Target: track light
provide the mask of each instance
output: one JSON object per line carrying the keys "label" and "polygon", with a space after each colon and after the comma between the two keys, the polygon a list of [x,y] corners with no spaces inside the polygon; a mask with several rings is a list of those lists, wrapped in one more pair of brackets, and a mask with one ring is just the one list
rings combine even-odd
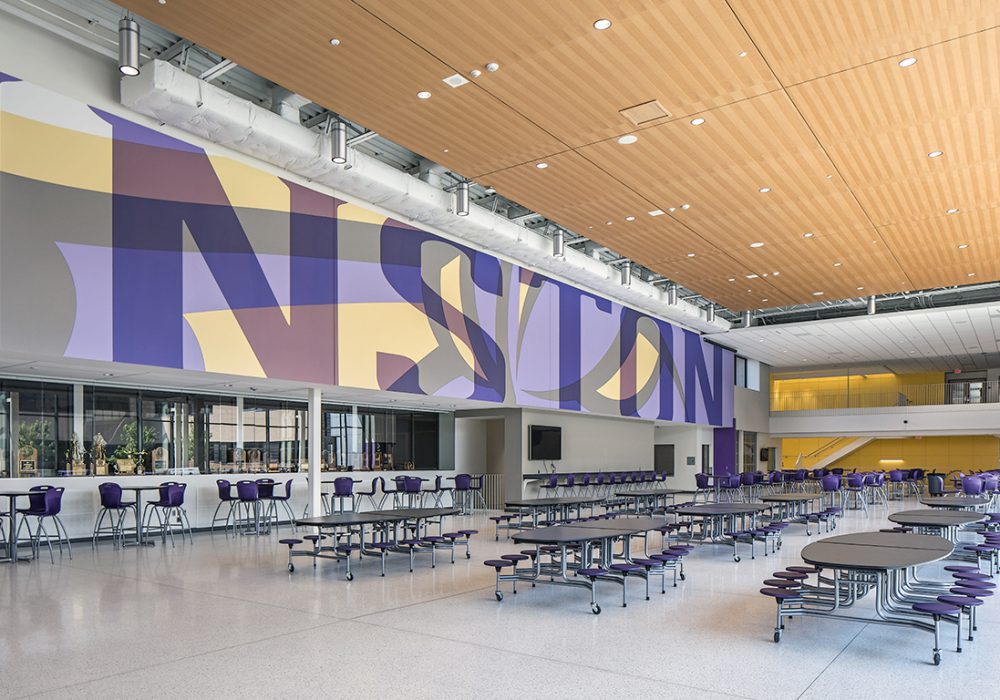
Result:
{"label": "track light", "polygon": [[631,262],[626,261],[620,269],[621,275],[621,284],[624,286],[630,286],[632,275],[632,266]]}
{"label": "track light", "polygon": [[747,328],[751,327],[753,324],[753,310],[746,310],[742,312],[742,327]]}
{"label": "track light", "polygon": [[709,304],[706,308],[706,322],[710,323],[714,323],[716,313],[714,304]]}
{"label": "track light", "polygon": [[345,164],[347,161],[347,124],[339,120],[333,123],[331,134],[331,159],[334,164]]}
{"label": "track light", "polygon": [[140,73],[139,62],[140,29],[138,23],[128,17],[123,17],[119,23],[119,58],[118,67],[120,72],[126,76],[135,76]]}
{"label": "track light", "polygon": [[470,212],[470,204],[469,183],[466,181],[462,181],[457,186],[454,193],[455,200],[454,207],[455,214],[459,216],[468,216]]}
{"label": "track light", "polygon": [[559,229],[555,231],[553,238],[553,257],[562,258],[564,257],[565,243],[565,234],[563,230]]}
{"label": "track light", "polygon": [[867,299],[867,315],[875,315],[877,310],[876,309],[876,295],[870,295]]}
{"label": "track light", "polygon": [[678,300],[678,290],[676,284],[670,284],[667,288],[667,303],[670,305],[676,305]]}

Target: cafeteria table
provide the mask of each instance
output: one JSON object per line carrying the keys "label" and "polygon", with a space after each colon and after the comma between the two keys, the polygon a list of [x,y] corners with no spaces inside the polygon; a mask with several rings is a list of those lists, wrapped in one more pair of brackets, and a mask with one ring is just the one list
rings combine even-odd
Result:
{"label": "cafeteria table", "polygon": [[[344,561],[346,565],[345,578],[349,581],[354,580],[350,559],[351,549],[344,550],[338,549],[340,538],[347,536],[346,546],[352,547],[353,534],[358,534],[359,540],[357,547],[361,557],[372,556],[381,558],[381,576],[385,575],[386,551],[406,551],[409,555],[411,572],[413,568],[413,557],[415,553],[426,551],[431,553],[434,567],[436,550],[439,546],[454,549],[454,544],[429,545],[421,550],[412,545],[403,546],[398,537],[398,528],[402,526],[404,533],[412,529],[415,539],[421,539],[429,522],[437,520],[440,532],[442,519],[446,516],[458,514],[458,508],[427,508],[361,512],[348,512],[296,519],[295,526],[315,528],[320,535],[326,534],[333,538],[332,546],[322,545],[319,539],[314,541],[311,549],[295,550],[293,545],[289,546],[288,571],[294,572],[293,556],[311,556],[314,560],[323,558]],[[381,538],[378,542],[366,540],[365,529],[368,525],[380,532]],[[287,542],[296,542],[293,538]],[[383,543],[391,546],[383,547]]]}
{"label": "cafeteria table", "polygon": [[136,541],[132,543],[127,542],[123,542],[123,546],[141,546],[154,547],[156,543],[149,541],[146,537],[143,522],[143,513],[142,494],[146,491],[159,491],[161,485],[141,485],[121,484],[122,490],[131,491],[135,494],[136,512]]}
{"label": "cafeteria table", "polygon": [[676,496],[680,494],[694,494],[695,491],[664,488],[650,488],[627,491],[618,491],[614,494],[620,498],[624,498],[627,504],[626,508],[632,512],[639,513],[650,513],[657,509],[675,505]]}
{"label": "cafeteria table", "polygon": [[665,512],[694,519],[701,519],[700,538],[701,543],[721,544],[733,547],[733,558],[735,562],[741,561],[737,549],[738,539],[724,533],[751,530],[755,528],[757,515],[771,507],[763,503],[705,503],[672,507],[665,509]]}
{"label": "cafeteria table", "polygon": [[[947,594],[952,583],[919,580],[915,574],[916,567],[945,559],[954,552],[954,544],[946,538],[923,534],[864,532],[826,538],[806,545],[801,552],[802,560],[820,570],[817,585],[803,585],[795,597],[778,598],[777,623],[774,630],[774,642],[780,642],[784,628],[783,618],[809,615],[868,624],[883,624],[908,627],[933,632],[935,636],[933,659],[935,664],[940,663],[938,624],[929,622],[927,615],[914,612],[912,605],[917,602],[935,602],[937,596]],[[868,594],[873,593],[874,619],[867,608],[857,616],[843,613]],[[960,615],[956,618],[945,615],[941,619],[958,624],[961,637]]]}
{"label": "cafeteria table", "polygon": [[527,511],[530,515],[533,527],[537,527],[539,513],[545,512],[549,521],[569,519],[569,511],[575,507],[578,513],[583,506],[592,506],[605,500],[599,497],[588,497],[578,496],[576,497],[559,497],[507,500],[504,505],[508,509],[515,509],[521,511]]}
{"label": "cafeteria table", "polygon": [[924,534],[936,534],[946,538],[953,542],[957,542],[958,529],[987,520],[986,514],[973,511],[939,510],[939,509],[924,508],[920,509],[894,512],[888,516],[888,520],[903,526],[916,528],[928,532]]}
{"label": "cafeteria table", "polygon": [[[496,597],[499,602],[504,597],[498,586],[501,581],[540,583],[586,588],[591,592],[591,611],[600,615],[601,609],[596,599],[596,580],[613,582],[623,586],[623,607],[627,606],[625,595],[625,580],[629,574],[615,572],[611,567],[618,558],[624,563],[631,562],[631,537],[664,527],[668,522],[666,518],[632,517],[585,520],[571,524],[541,527],[517,533],[511,537],[516,543],[536,545],[536,553],[529,573],[524,571],[506,575],[498,573]],[[553,554],[551,563],[543,563],[543,546],[560,548],[557,556]],[[596,569],[601,571],[593,576],[570,576],[571,571],[592,571]],[[614,542],[622,540],[622,553],[617,558],[614,552]],[[648,593],[648,571],[632,573],[646,579]],[[576,551],[577,562],[570,565],[570,553]],[[598,553],[595,560],[594,553],[596,547]]]}
{"label": "cafeteria table", "polygon": [[797,492],[765,495],[760,498],[761,502],[774,504],[780,518],[788,522],[805,525],[807,536],[811,535],[809,525],[811,521],[816,521],[818,526],[819,518],[815,511],[815,502],[824,500],[824,495]]}
{"label": "cafeteria table", "polygon": [[6,497],[8,500],[8,512],[11,520],[6,547],[6,557],[0,559],[0,563],[12,563],[18,561],[30,561],[34,556],[34,549],[32,549],[32,557],[27,557],[17,556],[17,519],[19,515],[17,512],[16,503],[17,499],[39,493],[25,490],[0,491],[0,497]]}
{"label": "cafeteria table", "polygon": [[944,496],[940,497],[928,497],[921,500],[922,504],[933,508],[962,509],[973,509],[985,506],[990,503],[990,499],[979,497],[955,496]]}

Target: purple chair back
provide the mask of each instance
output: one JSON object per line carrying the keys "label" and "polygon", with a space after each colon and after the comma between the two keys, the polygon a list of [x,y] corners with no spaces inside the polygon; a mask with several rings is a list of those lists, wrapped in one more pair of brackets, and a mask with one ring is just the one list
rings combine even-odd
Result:
{"label": "purple chair back", "polygon": [[45,485],[40,485],[38,486],[34,486],[29,489],[29,510],[39,512],[44,511],[46,506],[45,493],[46,492],[53,487]]}
{"label": "purple chair back", "polygon": [[462,491],[469,490],[471,483],[471,476],[467,474],[458,474],[455,478],[455,490]]}
{"label": "purple chair back", "polygon": [[101,506],[107,509],[119,509],[121,506],[123,492],[119,484],[112,482],[106,482],[99,485],[99,490]]}
{"label": "purple chair back", "polygon": [[889,476],[890,482],[895,483],[899,483],[905,481],[905,476],[903,470],[894,469],[889,472]]}
{"label": "purple chair back", "polygon": [[756,477],[754,473],[750,472],[745,472],[740,475],[740,479],[741,485],[748,486],[753,486],[756,482]]}
{"label": "purple chair back", "polygon": [[348,497],[353,495],[353,491],[354,483],[352,478],[348,477],[339,477],[334,480],[334,495],[337,497]]}
{"label": "purple chair back", "polygon": [[848,475],[847,479],[847,483],[849,487],[856,488],[860,488],[865,484],[866,480],[865,476],[856,473]]}
{"label": "purple chair back", "polygon": [[986,492],[996,492],[1000,483],[1000,479],[996,476],[992,474],[981,476],[983,483],[983,490]]}
{"label": "purple chair back", "polygon": [[605,484],[605,476],[603,472],[601,472],[597,474],[596,479],[596,483],[599,487]]}
{"label": "purple chair back", "polygon": [[575,481],[576,475],[574,474],[568,474],[566,477],[565,485],[570,488],[575,485]]}
{"label": "purple chair back", "polygon": [[255,480],[258,485],[258,494],[259,498],[271,498],[273,495],[275,483],[273,479],[267,478],[263,478]]}
{"label": "purple chair back", "polygon": [[181,507],[184,503],[184,496],[186,488],[186,483],[173,483],[168,488],[168,501],[171,507]]}
{"label": "purple chair back", "polygon": [[971,496],[980,495],[983,490],[983,481],[980,477],[974,476],[962,477],[962,491],[964,495]]}
{"label": "purple chair back", "polygon": [[549,475],[547,485],[554,488],[558,485],[558,475],[556,474]]}
{"label": "purple chair back", "polygon": [[[291,492],[294,479],[287,479],[285,486],[285,495],[281,498],[289,499],[291,495]],[[382,478],[380,476],[379,480]],[[374,481],[373,484],[374,487]]]}
{"label": "purple chair back", "polygon": [[404,485],[406,493],[419,493],[421,489],[421,480],[416,477],[404,477]]}
{"label": "purple chair back", "polygon": [[695,473],[696,487],[699,489],[705,489],[709,488],[709,479],[707,475],[702,473]]}
{"label": "purple chair back", "polygon": [[234,500],[231,489],[231,482],[224,479],[217,479],[216,481],[219,499],[222,501],[229,501]]}
{"label": "purple chair back", "polygon": [[768,476],[767,482],[772,485],[782,483],[783,475],[780,471],[774,471],[776,472],[771,472]]}
{"label": "purple chair back", "polygon": [[[61,487],[43,486],[45,487],[32,487],[31,491],[38,489],[41,496],[42,506],[40,515],[49,516],[58,515],[61,511],[61,498],[65,488]],[[29,494],[29,500],[33,498]]]}
{"label": "purple chair back", "polygon": [[824,492],[835,492],[840,490],[841,481],[840,476],[831,474],[821,477],[820,481],[821,487]]}
{"label": "purple chair back", "polygon": [[242,480],[237,482],[237,493],[239,500],[246,502],[251,501],[257,501],[259,492],[258,484],[256,482],[248,480]]}

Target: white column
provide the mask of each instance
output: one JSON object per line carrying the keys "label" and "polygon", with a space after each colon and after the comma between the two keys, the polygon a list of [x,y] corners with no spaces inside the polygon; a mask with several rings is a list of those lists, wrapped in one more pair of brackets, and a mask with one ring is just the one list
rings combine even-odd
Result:
{"label": "white column", "polygon": [[236,398],[236,434],[235,438],[236,444],[236,448],[241,449],[244,447],[244,399],[241,395]]}
{"label": "white column", "polygon": [[316,516],[323,514],[321,499],[321,464],[322,442],[322,414],[321,403],[322,391],[317,388],[309,388],[308,393],[308,471],[309,493],[309,515]]}
{"label": "white column", "polygon": [[72,430],[78,437],[82,445],[85,439],[84,432],[84,388],[82,384],[73,384],[73,426]]}

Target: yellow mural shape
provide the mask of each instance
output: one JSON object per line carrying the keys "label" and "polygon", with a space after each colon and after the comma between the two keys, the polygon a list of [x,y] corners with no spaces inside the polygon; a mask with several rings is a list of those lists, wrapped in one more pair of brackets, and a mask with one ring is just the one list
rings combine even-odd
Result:
{"label": "yellow mural shape", "polygon": [[378,213],[350,203],[342,203],[337,208],[337,218],[341,221],[348,221],[373,224],[381,226],[388,218],[384,215]]}
{"label": "yellow mural shape", "polygon": [[231,205],[236,207],[269,210],[286,213],[290,211],[290,190],[278,177],[259,169],[230,158],[217,155],[208,155],[209,159]]}
{"label": "yellow mural shape", "polygon": [[[658,351],[643,334],[638,334],[636,341],[636,346],[633,352],[636,354],[636,392],[644,388],[653,376],[658,359]],[[621,383],[621,369],[619,368],[609,380],[597,390],[599,394],[613,400],[622,400]]]}
{"label": "yellow mural shape", "polygon": [[46,124],[3,111],[0,115],[0,167],[5,172],[40,181],[81,189],[107,193],[112,192],[112,143],[110,139]]}
{"label": "yellow mural shape", "polygon": [[194,332],[203,356],[205,371],[249,376],[266,377],[265,373],[231,309],[188,313],[183,316]]}
{"label": "yellow mural shape", "polygon": [[[443,266],[440,271],[440,293],[443,300],[464,314],[461,295],[461,258],[456,256],[453,260]],[[474,356],[471,349],[454,333],[449,333],[460,355],[470,369],[475,369]]]}
{"label": "yellow mural shape", "polygon": [[422,311],[407,303],[386,302],[382,303],[347,303],[338,305],[338,359],[339,384],[362,388],[379,389],[377,374],[377,353],[381,352],[404,356],[418,363],[437,347],[437,342],[431,329],[429,320]]}

